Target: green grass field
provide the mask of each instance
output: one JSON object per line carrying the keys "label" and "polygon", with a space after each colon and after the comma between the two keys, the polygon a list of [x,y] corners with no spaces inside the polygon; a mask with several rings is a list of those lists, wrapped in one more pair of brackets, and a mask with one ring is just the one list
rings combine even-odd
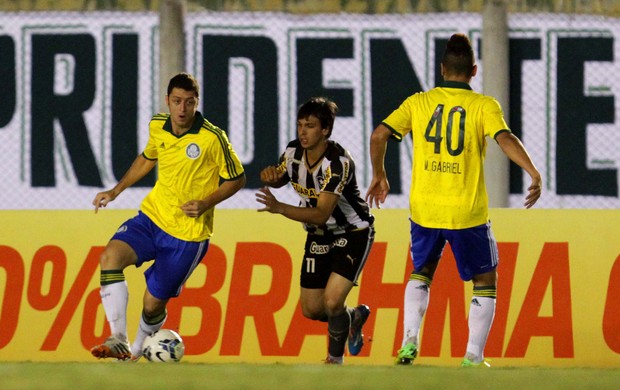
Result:
{"label": "green grass field", "polygon": [[353,365],[345,366],[272,364],[205,364],[191,363],[169,364],[152,364],[148,363],[128,364],[101,361],[92,363],[0,363],[0,383],[2,389],[132,389],[340,389],[505,389],[616,389],[620,384],[620,369],[566,368],[501,368],[479,369],[445,368],[426,366],[367,366]]}

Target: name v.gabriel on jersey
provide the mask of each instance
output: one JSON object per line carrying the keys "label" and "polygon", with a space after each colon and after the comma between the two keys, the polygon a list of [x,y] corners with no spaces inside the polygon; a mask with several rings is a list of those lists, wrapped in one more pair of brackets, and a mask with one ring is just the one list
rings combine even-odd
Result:
{"label": "name v.gabriel on jersey", "polygon": [[428,171],[444,173],[458,174],[462,174],[461,164],[458,162],[451,162],[433,161],[425,160],[424,169]]}

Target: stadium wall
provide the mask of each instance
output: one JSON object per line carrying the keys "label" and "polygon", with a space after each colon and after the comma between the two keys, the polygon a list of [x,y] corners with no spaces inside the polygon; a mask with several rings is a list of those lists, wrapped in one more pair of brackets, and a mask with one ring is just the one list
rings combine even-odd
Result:
{"label": "stadium wall", "polygon": [[[260,186],[258,173],[264,166],[275,163],[287,142],[295,137],[295,108],[312,95],[328,95],[340,105],[340,113],[335,125],[333,138],[347,146],[357,161],[359,183],[364,191],[371,177],[367,139],[375,126],[409,95],[435,86],[441,78],[438,69],[442,48],[452,32],[467,32],[480,59],[482,20],[480,14],[464,13],[389,15],[296,15],[273,13],[202,13],[186,14],[186,69],[196,75],[202,87],[201,110],[211,122],[226,130],[248,173],[247,188],[221,206],[228,208],[254,208],[254,191]],[[0,209],[89,209],[94,188],[110,187],[117,182],[147,142],[149,118],[160,108],[159,77],[159,27],[156,13],[93,12],[89,13],[0,13],[0,83],[6,88],[0,110],[0,151],[5,167],[0,173],[0,179],[9,190],[0,192]],[[620,202],[618,179],[620,140],[616,122],[620,112],[620,103],[614,96],[620,85],[615,77],[620,29],[618,19],[583,15],[513,14],[509,15],[510,60],[510,104],[506,108],[512,131],[522,138],[543,176],[544,194],[537,206],[549,208],[619,208]],[[408,136],[400,145],[390,142],[387,167],[392,189],[390,208],[407,208],[412,139]],[[116,201],[118,208],[135,209],[154,181],[154,175],[150,175]],[[513,165],[510,169],[510,207],[519,207],[529,180]],[[485,65],[483,57],[471,86],[481,92]],[[282,191],[283,199],[295,203],[295,193]]]}
{"label": "stadium wall", "polygon": [[[617,367],[620,350],[620,248],[616,233],[620,222],[620,210],[535,210],[491,209],[491,217],[500,252],[497,312],[485,353],[495,366]],[[248,210],[219,210],[216,215],[216,232],[207,255],[187,284],[180,297],[171,301],[166,328],[177,330],[187,343],[185,361],[211,363],[240,362],[263,363],[320,363],[326,352],[326,324],[303,319],[298,303],[298,280],[305,236],[299,224],[274,215]],[[29,211],[0,211],[0,361],[92,361],[88,348],[103,341],[109,332],[99,297],[98,255],[112,234],[135,211],[106,209],[99,212],[76,210]],[[348,299],[348,305],[369,304],[373,312],[365,327],[366,345],[360,356],[346,358],[348,364],[391,364],[402,339],[402,302],[405,283],[410,272],[408,214],[406,210],[377,209],[377,239],[358,285]],[[422,346],[418,364],[456,367],[464,353],[467,341],[467,313],[472,290],[471,283],[460,283],[451,252],[446,249],[431,290],[431,304],[422,329]],[[125,272],[130,290],[128,325],[130,336],[135,335],[141,309],[144,269],[128,268]]]}

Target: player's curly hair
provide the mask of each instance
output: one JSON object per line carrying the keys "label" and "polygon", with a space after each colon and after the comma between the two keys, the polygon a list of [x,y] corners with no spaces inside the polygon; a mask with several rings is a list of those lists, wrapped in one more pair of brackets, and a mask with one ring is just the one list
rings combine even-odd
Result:
{"label": "player's curly hair", "polygon": [[446,46],[442,59],[442,63],[447,72],[451,74],[470,76],[473,71],[475,63],[473,50],[469,39],[466,35],[458,33],[451,36]]}
{"label": "player's curly hair", "polygon": [[331,135],[336,115],[338,111],[338,107],[336,103],[325,97],[312,97],[298,108],[297,120],[307,118],[312,115],[319,119],[322,128],[327,128],[329,131],[327,137],[328,139]]}

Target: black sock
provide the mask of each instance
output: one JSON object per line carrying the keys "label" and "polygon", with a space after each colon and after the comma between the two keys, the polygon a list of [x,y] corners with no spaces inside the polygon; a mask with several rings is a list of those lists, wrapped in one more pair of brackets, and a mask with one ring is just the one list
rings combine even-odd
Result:
{"label": "black sock", "polygon": [[341,314],[328,318],[328,332],[329,336],[328,351],[331,356],[335,357],[339,357],[344,355],[345,346],[349,332],[351,321],[351,317],[348,310],[344,310]]}

